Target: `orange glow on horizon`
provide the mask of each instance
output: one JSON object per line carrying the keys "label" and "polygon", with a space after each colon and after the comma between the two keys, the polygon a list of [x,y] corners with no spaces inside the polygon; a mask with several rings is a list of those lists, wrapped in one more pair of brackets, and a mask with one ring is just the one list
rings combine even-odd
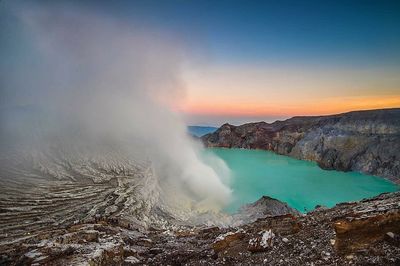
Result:
{"label": "orange glow on horizon", "polygon": [[239,65],[234,66],[220,65],[207,65],[192,69],[188,68],[183,76],[187,90],[187,96],[179,107],[180,111],[187,115],[199,116],[240,117],[286,117],[306,115],[324,115],[340,113],[357,110],[363,110],[400,107],[400,82],[399,69],[393,68],[355,68],[284,65]]}
{"label": "orange glow on horizon", "polygon": [[318,101],[311,101],[300,104],[288,103],[287,105],[280,103],[282,105],[276,104],[265,104],[261,102],[253,102],[249,103],[243,102],[233,102],[201,101],[189,103],[180,108],[180,111],[187,114],[198,115],[208,115],[213,116],[217,115],[234,116],[246,117],[247,116],[261,117],[266,116],[288,116],[311,115],[324,115],[340,113],[357,110],[361,110],[387,108],[400,108],[400,95],[394,96],[356,97],[332,98],[322,99]]}

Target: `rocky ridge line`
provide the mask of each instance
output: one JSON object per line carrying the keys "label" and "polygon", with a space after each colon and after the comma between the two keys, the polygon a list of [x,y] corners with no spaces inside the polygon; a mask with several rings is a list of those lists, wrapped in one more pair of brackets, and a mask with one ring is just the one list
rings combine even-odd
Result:
{"label": "rocky ridge line", "polygon": [[249,149],[262,149],[304,160],[316,161],[321,168],[345,171],[357,171],[386,178],[400,184],[400,108],[363,111],[359,111],[327,116],[303,117],[294,117],[286,120],[269,123],[264,122],[250,123],[238,126],[227,124],[222,125],[218,130],[202,137],[203,144],[208,147],[242,148]]}

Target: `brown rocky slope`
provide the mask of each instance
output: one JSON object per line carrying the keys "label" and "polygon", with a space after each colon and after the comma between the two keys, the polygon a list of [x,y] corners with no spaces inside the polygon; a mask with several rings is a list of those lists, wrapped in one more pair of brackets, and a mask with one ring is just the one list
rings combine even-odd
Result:
{"label": "brown rocky slope", "polygon": [[[178,265],[400,265],[400,192],[382,195],[358,202],[339,204],[330,209],[321,207],[305,215],[288,213],[275,216],[266,216],[248,224],[237,227],[222,228],[218,227],[196,227],[186,226],[163,228],[134,229],[117,221],[104,218],[68,226],[36,234],[28,239],[21,239],[0,247],[0,265]],[[270,202],[270,198],[264,198],[256,204],[259,208],[261,203]]]}
{"label": "brown rocky slope", "polygon": [[316,161],[323,169],[334,169],[344,171],[358,171],[387,178],[397,183],[400,183],[400,108],[395,109],[387,109],[363,111],[359,111],[327,116],[301,117],[294,117],[286,120],[269,123],[264,122],[250,123],[239,126],[224,124],[216,131],[201,137],[206,147],[216,147],[258,149],[268,150],[300,159]]}

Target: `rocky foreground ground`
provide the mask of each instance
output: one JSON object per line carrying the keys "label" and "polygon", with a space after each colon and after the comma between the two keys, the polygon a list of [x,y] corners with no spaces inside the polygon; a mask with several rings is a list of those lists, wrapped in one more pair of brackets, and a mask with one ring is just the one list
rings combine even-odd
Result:
{"label": "rocky foreground ground", "polygon": [[[101,217],[83,223],[77,221],[72,225],[68,225],[21,238],[0,247],[0,264],[5,265],[182,265],[400,265],[400,191],[357,202],[340,204],[330,209],[320,207],[306,215],[302,215],[282,204],[277,204],[276,200],[265,197],[249,208],[246,213],[251,213],[251,207],[257,207],[256,212],[267,216],[237,227],[170,226],[166,228],[134,228],[120,220]],[[281,215],[274,216],[278,211]]]}
{"label": "rocky foreground ground", "polygon": [[400,184],[400,108],[395,109],[388,109],[364,111],[359,111],[327,116],[303,117],[295,117],[282,121],[271,123],[262,122],[250,123],[239,126],[224,124],[215,132],[202,137],[203,143],[208,147],[242,148],[249,149],[263,149],[300,159],[315,161],[324,169],[334,169],[344,171],[358,171],[383,177]]}

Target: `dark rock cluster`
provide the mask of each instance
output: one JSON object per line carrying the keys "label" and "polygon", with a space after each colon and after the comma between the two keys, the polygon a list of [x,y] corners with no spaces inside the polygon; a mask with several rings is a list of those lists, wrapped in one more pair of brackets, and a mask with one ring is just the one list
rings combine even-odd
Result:
{"label": "dark rock cluster", "polygon": [[202,137],[203,143],[208,147],[217,147],[271,150],[279,154],[286,155],[300,159],[316,161],[321,168],[345,171],[358,171],[387,178],[395,182],[400,183],[400,109],[381,109],[383,110],[360,111],[328,116],[302,117],[294,117],[284,121],[277,121],[273,123],[258,122],[235,126],[228,124],[224,124],[215,132]]}

